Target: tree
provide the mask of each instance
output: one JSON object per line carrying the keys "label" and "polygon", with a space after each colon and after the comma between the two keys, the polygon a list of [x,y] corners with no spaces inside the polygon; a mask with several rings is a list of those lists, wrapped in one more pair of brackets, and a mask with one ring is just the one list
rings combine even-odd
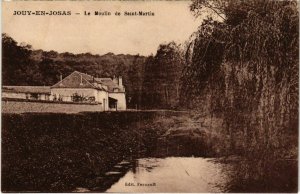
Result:
{"label": "tree", "polygon": [[[228,0],[222,1],[194,0],[191,6],[191,10],[197,17],[205,9],[212,9],[216,16],[206,18],[187,46],[185,59],[186,63],[182,79],[184,87],[182,93],[182,104],[192,108],[211,117],[217,117],[223,120],[224,129],[220,129],[223,145],[228,154],[238,154],[249,160],[239,163],[237,169],[241,169],[233,175],[237,181],[231,181],[231,187],[238,185],[250,183],[257,185],[261,182],[265,182],[269,179],[274,180],[271,173],[274,169],[270,168],[274,161],[288,157],[297,158],[297,138],[292,137],[298,134],[298,100],[299,58],[298,54],[299,50],[299,15],[296,2],[290,1],[274,1],[262,0],[236,1]],[[237,193],[241,190],[232,190]]]}
{"label": "tree", "polygon": [[[296,130],[298,108],[298,38],[299,32],[297,3],[290,1],[262,1],[258,0],[244,1],[209,1],[200,0],[192,2],[191,9],[197,16],[205,8],[210,8],[215,10],[217,14],[222,16],[222,21],[209,17],[204,21],[196,34],[194,39],[188,46],[184,71],[183,82],[185,86],[182,93],[183,104],[188,104],[194,108],[196,103],[204,106],[200,107],[211,114],[222,114],[227,131],[231,137],[231,150],[243,147],[248,155],[259,152],[261,157],[276,153],[275,151],[284,141],[280,135],[291,129]],[[246,142],[237,142],[238,135],[246,136]],[[264,152],[258,151],[263,148]]]}
{"label": "tree", "polygon": [[21,46],[17,44],[17,42],[6,34],[2,34],[2,79],[3,85],[15,85],[21,81],[22,80],[26,80],[26,74],[24,73],[29,67],[30,69],[30,62],[31,46],[29,45],[22,44]]}
{"label": "tree", "polygon": [[180,79],[182,71],[183,63],[183,58],[181,48],[175,42],[171,42],[167,44],[161,44],[157,50],[157,54],[153,57],[149,57],[146,63],[145,68],[145,76],[143,86],[143,97],[146,101],[144,103],[146,107],[159,108],[174,108],[178,106],[179,95],[180,89]]}

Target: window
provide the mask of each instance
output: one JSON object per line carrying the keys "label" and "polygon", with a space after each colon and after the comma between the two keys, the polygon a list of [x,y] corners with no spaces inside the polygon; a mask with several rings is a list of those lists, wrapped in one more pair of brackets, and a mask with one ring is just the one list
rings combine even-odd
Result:
{"label": "window", "polygon": [[35,93],[31,93],[30,95],[30,99],[32,99],[37,100],[39,95]]}

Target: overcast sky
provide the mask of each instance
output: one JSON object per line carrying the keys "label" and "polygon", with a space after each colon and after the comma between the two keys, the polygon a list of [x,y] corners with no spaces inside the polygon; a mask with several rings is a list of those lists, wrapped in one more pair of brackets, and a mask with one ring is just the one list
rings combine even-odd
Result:
{"label": "overcast sky", "polygon": [[[93,54],[104,54],[110,52],[117,54],[139,54],[144,55],[155,54],[159,44],[168,42],[173,40],[176,42],[181,43],[188,39],[201,23],[201,19],[195,19],[189,10],[190,1],[135,1],[137,2],[129,1],[124,2],[116,1],[86,1],[76,2],[72,1],[58,2],[49,1],[45,2],[24,1],[16,2],[11,1],[2,3],[3,16],[2,14],[3,24],[3,32],[8,34],[18,42],[25,42],[33,46],[34,49],[53,50],[60,52],[85,53],[90,52]],[[18,10],[37,11],[48,11],[52,10],[59,11],[72,11],[72,16],[14,16],[13,12]],[[155,16],[113,16],[116,11],[124,12],[125,11],[149,11],[154,12]],[[84,16],[83,11],[109,11],[113,14],[110,16]],[[82,15],[75,15],[78,11]]]}

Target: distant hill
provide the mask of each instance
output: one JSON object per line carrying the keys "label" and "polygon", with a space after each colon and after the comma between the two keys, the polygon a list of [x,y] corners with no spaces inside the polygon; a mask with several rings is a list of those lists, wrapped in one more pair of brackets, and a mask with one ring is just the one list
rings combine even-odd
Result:
{"label": "distant hill", "polygon": [[87,73],[95,76],[104,77],[112,77],[113,75],[117,75],[126,76],[127,71],[133,68],[133,66],[138,66],[142,67],[147,57],[136,55],[126,55],[122,54],[116,55],[112,53],[108,53],[104,55],[93,55],[89,53],[75,54],[67,52],[63,53],[60,53],[53,51],[33,50],[30,55],[30,59],[38,63],[42,63],[46,61],[50,61],[53,63],[61,64],[69,68]]}

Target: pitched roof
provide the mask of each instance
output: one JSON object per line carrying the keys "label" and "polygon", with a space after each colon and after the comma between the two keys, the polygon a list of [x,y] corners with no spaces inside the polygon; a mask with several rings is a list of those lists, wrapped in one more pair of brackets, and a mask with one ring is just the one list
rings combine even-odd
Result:
{"label": "pitched roof", "polygon": [[76,71],[75,71],[68,76],[51,87],[52,88],[92,88],[102,90],[106,90],[102,86],[93,81],[94,80],[93,76]]}
{"label": "pitched roof", "polygon": [[28,93],[45,94],[50,94],[50,86],[2,86],[2,90],[3,92],[18,93]]}
{"label": "pitched roof", "polygon": [[52,86],[51,88],[93,88],[101,90],[104,90],[109,92],[125,92],[124,88],[122,87],[121,87],[110,78],[96,78],[90,75],[76,71],[75,71],[61,81]]}
{"label": "pitched roof", "polygon": [[121,87],[110,78],[95,78],[95,81],[104,85],[107,87],[109,92],[114,92],[116,88],[117,90],[118,88],[118,92],[124,92],[124,88],[122,87]]}

